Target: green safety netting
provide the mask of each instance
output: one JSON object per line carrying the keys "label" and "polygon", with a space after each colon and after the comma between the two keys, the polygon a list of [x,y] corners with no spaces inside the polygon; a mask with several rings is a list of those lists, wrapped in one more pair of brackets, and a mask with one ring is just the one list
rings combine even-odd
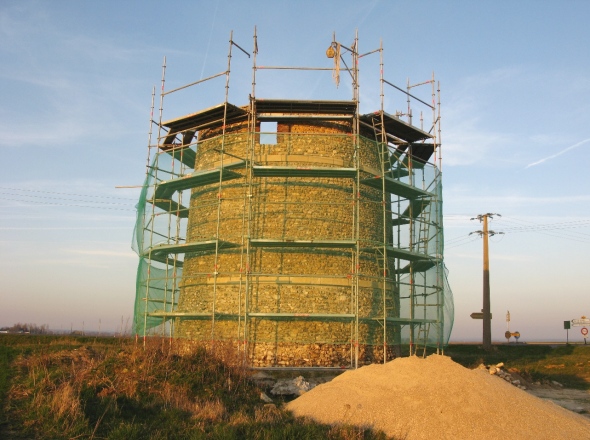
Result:
{"label": "green safety netting", "polygon": [[154,196],[154,192],[158,182],[174,176],[173,167],[173,158],[168,155],[156,155],[151,163],[143,185],[138,204],[136,206],[137,214],[132,243],[132,249],[139,255],[139,261],[136,279],[136,297],[134,307],[134,314],[133,327],[134,333],[142,335],[152,329],[166,324],[166,317],[157,317],[158,313],[164,315],[175,310],[178,300],[179,292],[178,283],[182,278],[182,267],[176,264],[168,264],[150,259],[149,251],[152,246],[177,240],[177,238],[165,234],[171,220],[168,213],[149,202]]}

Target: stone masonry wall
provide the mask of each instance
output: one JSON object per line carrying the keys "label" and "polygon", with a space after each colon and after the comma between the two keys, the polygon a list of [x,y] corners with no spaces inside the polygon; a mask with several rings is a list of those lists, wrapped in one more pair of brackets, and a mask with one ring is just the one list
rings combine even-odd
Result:
{"label": "stone masonry wall", "polygon": [[[226,136],[212,130],[200,132],[195,171],[202,171],[219,167],[223,161],[219,150],[224,149],[223,164],[240,177],[194,189],[191,198],[187,242],[221,240],[217,255],[211,250],[188,254],[185,258],[178,311],[196,314],[218,314],[214,325],[209,317],[178,320],[175,326],[176,336],[205,340],[247,340],[251,363],[255,366],[340,366],[349,364],[355,343],[352,339],[354,323],[344,320],[313,319],[301,316],[298,320],[259,316],[243,322],[244,311],[257,314],[352,314],[355,309],[352,294],[352,274],[355,270],[352,250],[311,247],[251,248],[249,260],[246,254],[246,238],[284,240],[350,240],[354,238],[354,220],[355,200],[353,178],[255,177],[248,183],[248,168],[239,162],[249,158],[252,140],[245,124],[226,127]],[[276,144],[260,144],[258,136],[254,141],[253,159],[256,165],[307,167],[354,167],[354,148],[349,126],[344,123],[278,123]],[[382,317],[383,304],[382,285],[376,280],[381,270],[374,253],[362,252],[360,264],[359,317]],[[381,191],[364,187],[361,192],[360,235],[364,243],[383,242]],[[382,358],[383,330],[379,324],[366,321],[359,326],[361,362],[369,363]],[[361,163],[367,168],[379,170],[379,159],[373,143],[363,140],[360,151]],[[393,326],[388,333],[388,340],[393,342],[394,332]]]}

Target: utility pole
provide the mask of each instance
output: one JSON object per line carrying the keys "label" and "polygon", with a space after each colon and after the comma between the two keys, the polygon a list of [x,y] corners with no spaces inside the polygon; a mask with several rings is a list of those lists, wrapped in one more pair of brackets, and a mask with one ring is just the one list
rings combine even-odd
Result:
{"label": "utility pole", "polygon": [[488,218],[492,219],[495,216],[502,216],[499,214],[487,213],[485,214],[481,214],[470,220],[478,220],[483,223],[483,231],[481,230],[470,233],[470,235],[475,233],[483,237],[483,310],[483,346],[484,350],[488,351],[492,349],[491,336],[491,320],[490,293],[489,270],[489,260],[488,237],[498,234],[503,234],[503,232],[497,232],[488,230]]}

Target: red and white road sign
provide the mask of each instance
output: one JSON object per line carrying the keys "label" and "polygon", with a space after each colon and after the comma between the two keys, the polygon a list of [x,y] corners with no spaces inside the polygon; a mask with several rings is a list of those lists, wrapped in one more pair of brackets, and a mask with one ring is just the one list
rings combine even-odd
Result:
{"label": "red and white road sign", "polygon": [[582,335],[585,337],[588,335],[588,329],[585,327],[584,326],[581,330]]}

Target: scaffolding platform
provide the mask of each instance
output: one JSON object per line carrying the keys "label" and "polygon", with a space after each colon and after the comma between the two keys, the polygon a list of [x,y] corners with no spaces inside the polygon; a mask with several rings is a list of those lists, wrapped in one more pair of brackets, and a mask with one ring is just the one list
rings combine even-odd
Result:
{"label": "scaffolding platform", "polygon": [[[189,146],[191,145],[166,144],[168,145],[159,145],[160,149],[170,155],[175,159],[192,169],[194,168],[196,159],[196,151]],[[191,131],[191,137],[194,136],[194,131]],[[190,143],[190,139],[189,141],[186,143]]]}
{"label": "scaffolding platform", "polygon": [[178,268],[182,268],[184,265],[184,261],[179,259],[175,257],[169,257],[169,254],[155,254],[151,256],[151,261],[155,261],[161,263],[165,265],[174,267]]}
{"label": "scaffolding platform", "polygon": [[[413,166],[415,167],[419,166],[423,167],[428,161],[433,154],[435,149],[434,145],[431,143],[414,143],[410,145],[409,154],[413,160]],[[404,163],[408,160],[407,154]]]}
{"label": "scaffolding platform", "polygon": [[413,271],[415,273],[425,272],[439,264],[440,260],[435,259],[426,260],[418,261],[411,263],[404,267],[396,271],[397,273],[402,274],[409,274]]}
{"label": "scaffolding platform", "polygon": [[402,318],[388,317],[385,319],[389,322],[404,325],[416,325],[433,324],[437,323],[437,320],[432,319]]}
{"label": "scaffolding platform", "polygon": [[300,240],[278,239],[250,239],[250,243],[252,247],[278,247],[282,248],[297,247],[308,247],[331,248],[338,248],[351,249],[356,246],[356,240]]}
{"label": "scaffolding platform", "polygon": [[387,252],[388,257],[398,258],[404,260],[412,262],[423,261],[428,261],[432,259],[429,255],[421,253],[390,246],[386,246],[385,248]]}
{"label": "scaffolding platform", "polygon": [[225,125],[241,122],[246,122],[248,117],[248,110],[229,103],[223,103],[195,113],[190,114],[177,118],[162,122],[162,126],[169,128],[169,132],[165,135],[163,144],[164,146],[172,144],[177,134],[189,130],[193,132],[202,130],[222,127]]}
{"label": "scaffolding platform", "polygon": [[278,166],[253,166],[252,168],[254,177],[279,177],[324,178],[352,178],[356,177],[357,170],[354,168],[319,167],[300,167]]}
{"label": "scaffolding platform", "polygon": [[359,117],[359,120],[371,127],[380,126],[381,124],[381,112],[383,119],[383,128],[386,134],[405,141],[409,143],[413,143],[423,140],[432,138],[432,135],[418,128],[403,121],[397,117],[389,114],[383,111],[366,114]]}
{"label": "scaffolding platform", "polygon": [[241,177],[241,175],[230,170],[232,169],[245,166],[245,161],[239,161],[209,170],[195,172],[176,179],[160,182],[157,187],[154,196],[156,200],[170,199],[174,192],[186,190],[217,183]]}
{"label": "scaffolding platform", "polygon": [[149,317],[157,317],[165,319],[170,319],[175,318],[197,320],[211,320],[213,317],[216,320],[238,320],[239,316],[234,314],[214,313],[206,313],[184,312],[175,311],[173,312],[156,311],[154,312],[148,312],[147,315]]}
{"label": "scaffolding platform", "polygon": [[202,251],[209,251],[222,248],[226,249],[238,246],[237,244],[226,241],[218,240],[209,240],[207,241],[189,243],[169,244],[162,244],[153,246],[145,252],[145,255],[156,261],[165,262],[169,254],[183,254]]}
{"label": "scaffolding platform", "polygon": [[189,213],[189,209],[182,205],[171,199],[153,199],[149,200],[145,200],[151,203],[155,206],[164,211],[177,216],[180,218],[188,218]]}
{"label": "scaffolding platform", "polygon": [[255,103],[258,120],[269,120],[276,121],[288,119],[316,119],[333,120],[346,119],[351,120],[355,115],[358,104],[354,101],[323,101],[315,100],[311,101],[299,100],[256,99]]}
{"label": "scaffolding platform", "polygon": [[372,253],[382,252],[384,248],[387,253],[387,258],[394,258],[403,260],[411,262],[426,262],[432,260],[432,258],[430,255],[419,252],[412,251],[392,246],[380,246],[378,247],[362,247],[360,251]]}
{"label": "scaffolding platform", "polygon": [[387,176],[382,176],[378,175],[370,178],[361,179],[360,183],[380,190],[383,188],[383,181],[386,192],[408,199],[416,199],[422,197],[432,197],[433,194]]}
{"label": "scaffolding platform", "polygon": [[356,316],[355,314],[329,314],[307,313],[256,313],[251,312],[246,315],[251,318],[260,318],[276,320],[319,320],[342,321],[352,321]]}

